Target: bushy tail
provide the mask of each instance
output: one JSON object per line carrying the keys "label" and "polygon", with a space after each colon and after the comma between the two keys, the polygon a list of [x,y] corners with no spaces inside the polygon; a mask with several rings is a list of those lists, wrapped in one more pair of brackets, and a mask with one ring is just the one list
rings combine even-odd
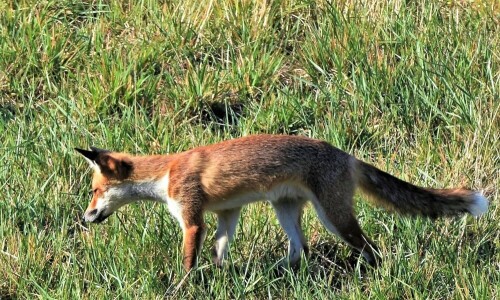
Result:
{"label": "bushy tail", "polygon": [[366,163],[356,160],[355,165],[355,169],[358,186],[365,192],[374,198],[376,203],[403,214],[418,215],[433,217],[458,215],[467,212],[475,216],[479,216],[486,212],[488,205],[487,199],[479,192],[463,189],[438,189],[422,188],[401,180]]}

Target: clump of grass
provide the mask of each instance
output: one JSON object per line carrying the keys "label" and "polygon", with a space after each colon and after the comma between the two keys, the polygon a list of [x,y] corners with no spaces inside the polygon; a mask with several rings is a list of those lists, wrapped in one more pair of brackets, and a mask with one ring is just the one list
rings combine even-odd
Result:
{"label": "clump of grass", "polygon": [[[498,197],[500,154],[498,24],[498,5],[493,1],[336,1],[281,1],[263,2],[205,1],[40,1],[23,0],[0,3],[0,106],[0,187],[5,194],[0,203],[0,298],[99,298],[111,296],[133,298],[319,298],[460,298],[493,299],[499,297],[499,256]],[[378,270],[369,270],[347,246],[324,229],[309,208],[302,223],[310,239],[311,254],[298,271],[275,276],[275,265],[286,252],[286,239],[269,207],[262,204],[245,208],[231,252],[231,265],[219,270],[210,263],[211,230],[198,268],[189,276],[183,275],[180,250],[181,233],[163,205],[148,203],[128,206],[101,226],[83,226],[80,218],[87,204],[90,179],[86,164],[71,149],[91,145],[143,154],[176,152],[234,137],[258,133],[300,134],[323,139],[396,175],[420,185],[437,187],[464,186],[484,190],[492,205],[485,217],[436,220],[400,218],[358,201],[357,210],[362,227],[380,246],[384,261]],[[210,229],[215,227],[214,215],[206,216]]]}

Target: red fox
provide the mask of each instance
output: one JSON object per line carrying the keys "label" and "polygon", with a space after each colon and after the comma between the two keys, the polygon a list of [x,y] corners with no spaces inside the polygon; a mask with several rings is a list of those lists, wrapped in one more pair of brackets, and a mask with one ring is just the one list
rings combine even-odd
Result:
{"label": "red fox", "polygon": [[254,135],[196,148],[182,153],[167,155],[137,156],[100,149],[92,147],[90,151],[75,148],[87,159],[94,171],[92,183],[93,197],[84,215],[85,222],[100,223],[123,205],[140,200],[151,200],[166,203],[183,230],[183,265],[187,271],[194,267],[206,234],[204,211],[214,212],[218,218],[215,245],[213,249],[213,262],[220,266],[227,255],[228,244],[233,238],[242,206],[257,201],[266,200],[270,202],[289,240],[286,266],[295,266],[300,262],[301,252],[307,253],[308,249],[306,239],[301,228],[301,214],[307,201],[311,202],[322,224],[331,232],[337,235],[362,254],[369,264],[375,266],[379,255],[376,245],[363,233],[353,213],[353,195],[357,186],[373,197],[375,203],[404,214],[434,217],[458,215],[467,212],[477,217],[487,211],[489,201],[479,192],[463,189],[437,189],[421,188],[396,178],[332,146],[326,142],[305,137],[280,135]]}

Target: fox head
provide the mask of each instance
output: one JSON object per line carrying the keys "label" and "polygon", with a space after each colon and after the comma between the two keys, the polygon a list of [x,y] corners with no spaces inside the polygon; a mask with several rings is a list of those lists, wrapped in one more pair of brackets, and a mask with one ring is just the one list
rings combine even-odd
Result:
{"label": "fox head", "polygon": [[133,170],[133,165],[131,160],[127,155],[97,148],[91,146],[91,150],[86,150],[75,148],[75,150],[82,154],[93,169],[92,192],[92,199],[85,212],[84,219],[86,222],[99,223],[103,221],[119,208],[135,199],[130,199],[131,195],[125,192],[127,183],[127,178],[129,178]]}

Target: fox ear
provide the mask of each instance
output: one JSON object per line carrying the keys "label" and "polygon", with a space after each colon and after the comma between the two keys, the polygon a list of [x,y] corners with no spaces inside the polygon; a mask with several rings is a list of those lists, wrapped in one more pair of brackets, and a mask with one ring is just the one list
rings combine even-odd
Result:
{"label": "fox ear", "polygon": [[91,151],[75,148],[75,150],[82,154],[89,163],[91,167],[109,177],[114,178],[121,180],[128,178],[132,170],[133,166],[131,161],[125,158],[117,158],[110,155],[111,151],[97,148],[95,147],[91,147]]}
{"label": "fox ear", "polygon": [[92,152],[94,152],[98,154],[102,153],[106,153],[111,152],[111,151],[99,148],[93,146],[89,147],[91,148]]}
{"label": "fox ear", "polygon": [[106,176],[111,178],[115,178],[119,180],[123,180],[129,177],[131,172],[132,172],[133,166],[131,161],[127,159],[123,158],[116,158],[112,156],[107,154],[107,152],[102,152],[104,153],[99,154],[95,162],[99,168],[102,173]]}
{"label": "fox ear", "polygon": [[99,154],[98,152],[92,150],[92,151],[85,150],[77,148],[73,148],[77,151],[84,156],[84,157],[91,167],[95,168],[97,165],[95,161],[97,158]]}

